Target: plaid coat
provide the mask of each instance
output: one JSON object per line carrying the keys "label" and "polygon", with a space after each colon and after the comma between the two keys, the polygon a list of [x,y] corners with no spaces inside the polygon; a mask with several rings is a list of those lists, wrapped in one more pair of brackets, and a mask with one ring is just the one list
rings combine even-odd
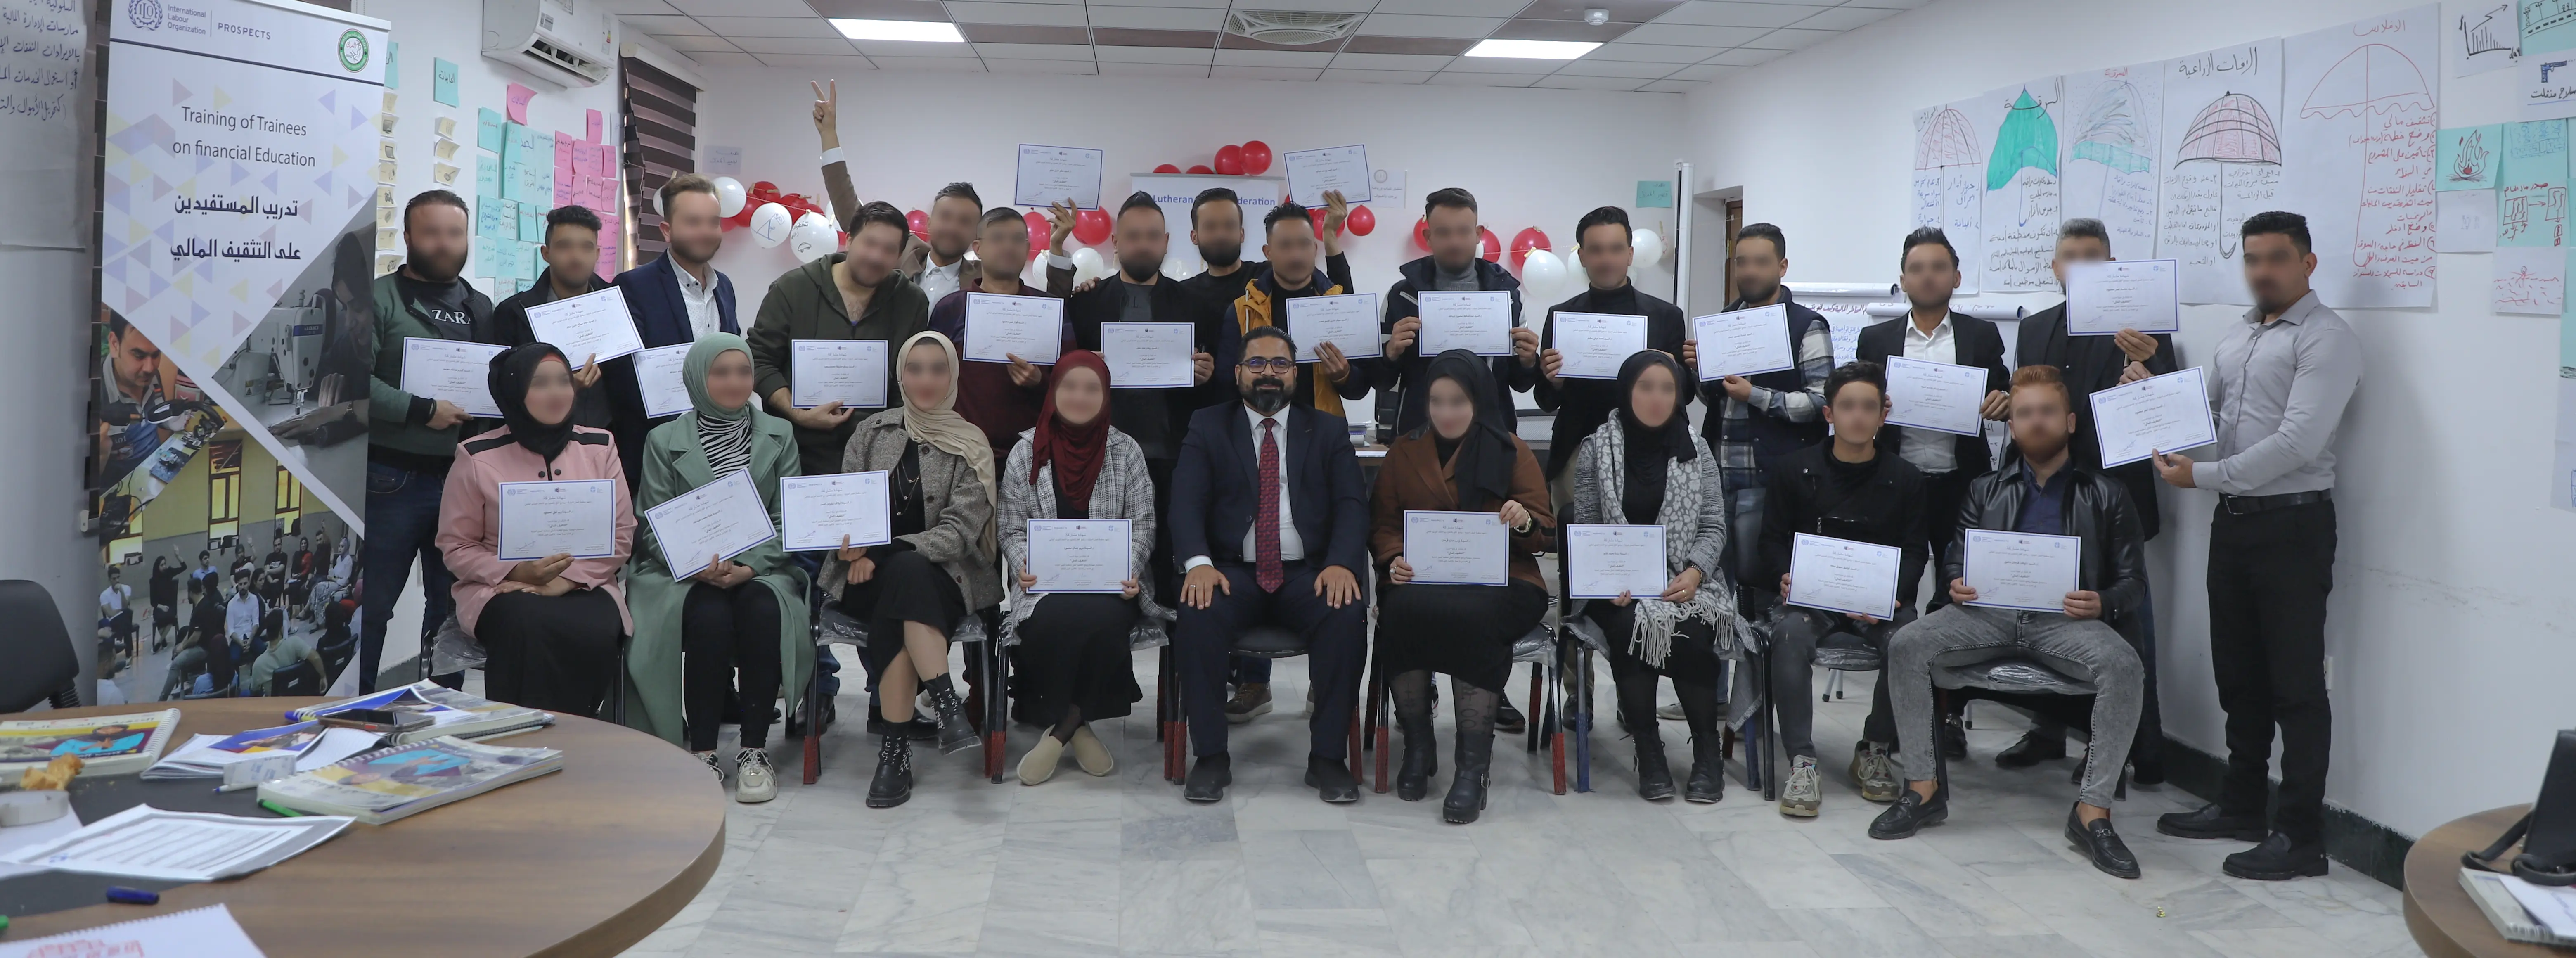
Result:
{"label": "plaid coat", "polygon": [[[1000,599],[1000,584],[994,555],[983,547],[983,535],[994,515],[981,482],[964,459],[924,444],[919,453],[923,499],[928,526],[923,532],[897,537],[910,542],[919,553],[945,571],[959,586],[969,613],[994,606]],[[858,427],[846,446],[840,472],[890,470],[899,462],[910,439],[904,428],[905,408],[897,407],[872,416]],[[822,575],[827,591],[836,603],[846,584],[846,565],[835,552],[827,553]],[[976,618],[969,615],[960,627],[960,640]]]}
{"label": "plaid coat", "polygon": [[[1167,642],[1166,625],[1176,613],[1155,603],[1149,557],[1154,547],[1158,518],[1154,510],[1154,492],[1140,444],[1112,426],[1088,508],[1088,518],[1131,520],[1130,568],[1141,586],[1138,598],[1142,614],[1130,636],[1131,649],[1158,646]],[[1003,645],[1017,645],[1019,625],[1030,617],[1044,595],[1030,596],[1020,588],[1017,572],[1028,567],[1028,520],[1060,518],[1052,465],[1041,466],[1033,482],[1030,477],[1034,430],[1023,430],[998,477],[1001,503],[997,514],[1000,546],[1008,567],[1005,586],[1013,607],[1003,626]]]}

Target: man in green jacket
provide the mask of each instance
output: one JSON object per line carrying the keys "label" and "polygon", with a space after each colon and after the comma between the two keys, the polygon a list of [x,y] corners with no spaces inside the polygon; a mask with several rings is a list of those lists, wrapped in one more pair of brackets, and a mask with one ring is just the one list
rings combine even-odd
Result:
{"label": "man in green jacket", "polygon": [[[832,401],[810,409],[795,409],[792,392],[792,343],[796,340],[880,340],[889,350],[928,327],[929,302],[921,288],[895,268],[908,230],[903,214],[890,204],[878,200],[861,206],[851,219],[847,250],[815,259],[775,280],[767,291],[748,337],[755,365],[756,394],[766,400],[770,412],[793,423],[804,475],[839,473],[844,447],[857,424],[854,410]],[[893,374],[896,363],[890,355],[888,366],[888,402],[897,395]]]}
{"label": "man in green jacket", "polygon": [[358,663],[360,692],[375,691],[385,632],[416,557],[422,568],[426,603],[422,617],[423,647],[452,611],[450,575],[435,544],[444,480],[468,413],[451,402],[413,395],[401,387],[405,340],[416,338],[495,343],[492,302],[460,277],[471,248],[468,204],[451,191],[434,189],[413,196],[403,211],[406,264],[372,284],[376,347],[370,385],[370,435],[363,573],[364,610]]}

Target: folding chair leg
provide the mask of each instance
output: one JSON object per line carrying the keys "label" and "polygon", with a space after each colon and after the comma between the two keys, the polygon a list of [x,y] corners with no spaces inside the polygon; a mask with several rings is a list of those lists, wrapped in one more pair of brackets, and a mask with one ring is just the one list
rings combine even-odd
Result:
{"label": "folding chair leg", "polygon": [[1367,718],[1364,738],[1371,743],[1375,756],[1375,792],[1382,794],[1390,792],[1389,764],[1390,740],[1387,724],[1386,705],[1389,692],[1384,674],[1372,666],[1366,692],[1367,700],[1365,706]]}
{"label": "folding chair leg", "polygon": [[1168,782],[1178,784],[1185,776],[1184,762],[1186,733],[1186,713],[1182,706],[1175,655],[1171,646],[1167,644],[1161,650],[1158,688],[1162,691],[1166,712],[1161,728],[1164,763],[1164,776]]}
{"label": "folding chair leg", "polygon": [[822,670],[818,667],[813,669],[805,695],[804,739],[802,743],[802,784],[809,785],[815,784],[819,777],[822,733],[821,718],[823,714],[822,689]]}
{"label": "folding chair leg", "polygon": [[[1529,712],[1544,716],[1545,710],[1542,706],[1541,685],[1547,669],[1544,663],[1531,663],[1531,686],[1527,701],[1529,705]],[[1528,723],[1526,736],[1526,751],[1535,754],[1540,747],[1542,736],[1543,726],[1541,722],[1533,720]]]}
{"label": "folding chair leg", "polygon": [[1579,701],[1576,705],[1575,791],[1587,793],[1591,791],[1590,773],[1591,767],[1590,742],[1593,720],[1594,679],[1590,648],[1586,646],[1578,652],[1577,665],[1580,670],[1576,680]]}
{"label": "folding chair leg", "polygon": [[984,735],[984,761],[986,774],[993,785],[1004,782],[1004,769],[1007,747],[1007,696],[1005,688],[1006,661],[998,638],[988,637],[984,644],[983,666],[988,690],[985,700]]}
{"label": "folding chair leg", "polygon": [[[1561,643],[1547,662],[1545,683],[1546,689],[1546,707],[1542,711],[1546,729],[1551,741],[1552,789],[1555,795],[1564,795],[1567,787],[1566,739],[1563,728],[1564,700],[1561,681],[1563,660],[1566,652]],[[1534,707],[1540,699],[1533,696]]]}
{"label": "folding chair leg", "polygon": [[622,726],[626,724],[627,646],[626,640],[620,639],[616,670],[611,683],[611,721]]}

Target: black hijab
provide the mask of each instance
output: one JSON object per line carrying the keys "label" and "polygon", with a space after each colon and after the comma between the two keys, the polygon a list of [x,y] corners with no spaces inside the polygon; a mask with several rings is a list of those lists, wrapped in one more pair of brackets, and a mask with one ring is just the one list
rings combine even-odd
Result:
{"label": "black hijab", "polygon": [[[1498,403],[1496,386],[1487,360],[1464,348],[1446,351],[1433,358],[1428,367],[1429,381],[1452,379],[1472,399],[1474,414],[1469,429],[1459,438],[1452,464],[1453,480],[1460,510],[1479,510],[1510,498],[1516,451]],[[1422,430],[1435,440],[1435,447],[1448,444],[1427,421]]]}
{"label": "black hijab", "polygon": [[[1695,386],[1678,361],[1662,351],[1650,349],[1635,353],[1623,363],[1617,381],[1618,408],[1616,414],[1624,433],[1629,461],[1633,464],[1650,455],[1659,474],[1665,460],[1692,461],[1696,456],[1685,409],[1679,403],[1681,391]],[[1676,404],[1671,414],[1660,427],[1646,427],[1634,413],[1635,388],[1644,371],[1654,366],[1662,366],[1672,378],[1676,391]]]}
{"label": "black hijab", "polygon": [[548,424],[538,421],[529,411],[526,398],[535,373],[543,362],[550,359],[570,367],[563,354],[553,346],[540,342],[517,346],[497,355],[490,361],[487,385],[513,441],[550,463],[570,441],[576,426],[569,409],[560,423]]}

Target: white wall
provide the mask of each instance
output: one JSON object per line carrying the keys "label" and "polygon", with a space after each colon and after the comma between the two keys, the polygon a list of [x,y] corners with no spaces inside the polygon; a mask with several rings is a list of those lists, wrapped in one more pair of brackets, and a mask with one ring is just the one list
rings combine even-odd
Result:
{"label": "white wall", "polygon": [[[106,581],[97,538],[80,530],[79,520],[86,508],[84,476],[89,451],[84,441],[92,366],[93,275],[95,251],[0,247],[0,289],[9,290],[12,348],[0,351],[0,408],[20,411],[0,426],[0,444],[18,453],[0,457],[0,542],[0,579],[29,579],[44,586],[59,607],[83,670],[76,685],[85,701],[93,701],[96,600]],[[0,197],[0,215],[5,215],[7,200]],[[135,577],[137,599],[145,594]],[[86,138],[80,152],[90,155]]]}
{"label": "white wall", "polygon": [[[2576,667],[2576,593],[2567,588],[2576,516],[2546,507],[2560,323],[2549,318],[2492,315],[2487,307],[2488,256],[2442,255],[2435,309],[2344,311],[2364,340],[2368,372],[2337,437],[2340,544],[2328,629],[2336,723],[2328,800],[2412,835],[2469,812],[2533,799],[2553,730],[2576,725],[2576,702],[2565,683]],[[2191,54],[2234,42],[2304,32],[2409,6],[2401,0],[2172,0],[2156,4],[2085,4],[2079,17],[2061,0],[1941,0],[1712,85],[1689,96],[1690,150],[1704,191],[1742,187],[1748,220],[1780,223],[1790,239],[1791,281],[1893,279],[1907,216],[1913,110],[2030,78]],[[2168,733],[2209,752],[2225,753],[2207,651],[2204,576],[2212,493],[2164,489],[2165,531],[2149,550],[2160,634],[2164,718]],[[2443,127],[2512,120],[2511,70],[2453,79],[2443,64]],[[2179,344],[2187,363],[2204,358],[2236,308],[2187,306]],[[1989,297],[2040,308],[2055,296]],[[2466,6],[2445,4],[2445,25]]]}
{"label": "white wall", "polygon": [[[1506,243],[1523,227],[1537,225],[1560,252],[1571,251],[1573,223],[1592,207],[1633,204],[1637,179],[1670,179],[1683,142],[1676,121],[1684,101],[1671,94],[1121,77],[870,73],[839,75],[840,132],[860,196],[924,210],[937,189],[953,179],[973,181],[989,205],[1009,202],[1015,144],[1028,141],[1107,149],[1104,204],[1128,193],[1125,175],[1169,162],[1187,169],[1222,145],[1259,138],[1280,151],[1364,142],[1374,166],[1408,173],[1405,204],[1373,204],[1379,227],[1368,237],[1343,237],[1358,289],[1381,292],[1397,279],[1399,265],[1420,255],[1410,239],[1423,194],[1447,186],[1464,186],[1478,197],[1482,223]],[[698,103],[698,144],[742,147],[744,184],[770,179],[784,191],[823,199],[808,80],[833,76],[797,68],[706,68],[710,86]],[[716,264],[734,279],[747,325],[771,280],[797,264],[786,248],[759,249],[743,231],[730,231]],[[1674,210],[1630,210],[1633,225],[1670,234]],[[1670,299],[1673,285],[1667,262],[1638,280],[1639,289]],[[1186,222],[1174,222],[1173,250],[1187,250]],[[1259,259],[1257,225],[1248,257]]]}

